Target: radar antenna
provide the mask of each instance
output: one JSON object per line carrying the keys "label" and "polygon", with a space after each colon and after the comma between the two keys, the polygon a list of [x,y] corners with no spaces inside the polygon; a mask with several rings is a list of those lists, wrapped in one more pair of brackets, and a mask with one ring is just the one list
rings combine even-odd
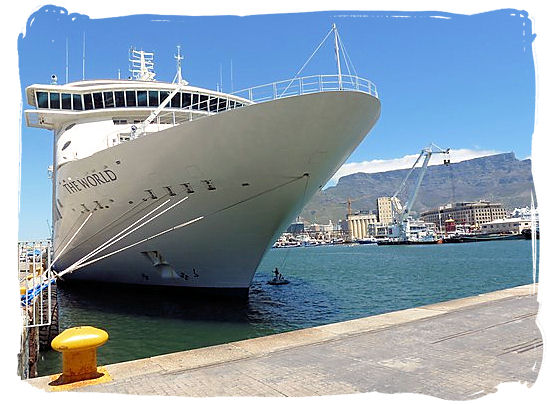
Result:
{"label": "radar antenna", "polygon": [[137,80],[148,81],[154,81],[155,74],[153,70],[154,66],[153,58],[154,54],[151,52],[146,52],[142,50],[137,50],[131,47],[130,52],[130,67],[129,71],[132,73],[132,77]]}
{"label": "radar antenna", "polygon": [[183,80],[181,70],[181,62],[184,58],[180,53],[180,49],[181,49],[180,45],[177,45],[177,55],[174,55],[175,60],[176,58],[177,64],[177,69],[176,74],[174,78],[173,83],[186,85],[189,83],[187,81]]}

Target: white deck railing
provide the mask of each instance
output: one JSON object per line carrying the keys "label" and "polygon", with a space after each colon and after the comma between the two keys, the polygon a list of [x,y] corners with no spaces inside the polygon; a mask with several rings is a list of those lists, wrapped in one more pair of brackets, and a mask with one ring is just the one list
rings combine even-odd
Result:
{"label": "white deck railing", "polygon": [[369,80],[357,76],[347,75],[316,75],[296,78],[253,87],[237,91],[232,94],[249,100],[258,103],[292,96],[329,91],[357,91],[369,94],[378,98],[376,86]]}
{"label": "white deck railing", "polygon": [[18,253],[19,257],[18,270],[21,296],[21,306],[23,317],[23,326],[27,328],[50,325],[52,318],[52,298],[50,286],[53,280],[51,271],[47,270],[50,266],[51,262],[52,245],[50,240],[42,240],[38,241],[22,241],[18,242]]}

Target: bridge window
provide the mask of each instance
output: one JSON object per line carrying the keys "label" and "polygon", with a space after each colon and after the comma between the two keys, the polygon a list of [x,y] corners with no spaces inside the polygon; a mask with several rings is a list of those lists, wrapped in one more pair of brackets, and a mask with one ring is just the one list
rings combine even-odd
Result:
{"label": "bridge window", "polygon": [[129,107],[135,107],[136,105],[136,92],[134,91],[126,91],[126,105]]}
{"label": "bridge window", "polygon": [[92,98],[91,94],[84,94],[84,104],[85,110],[92,110],[93,108]]}
{"label": "bridge window", "polygon": [[59,109],[60,107],[60,102],[59,93],[50,93],[50,108],[55,109]]}
{"label": "bridge window", "polygon": [[200,103],[199,108],[200,110],[207,111],[208,107],[208,96],[206,95],[202,95],[201,93],[200,98]]}
{"label": "bridge window", "polygon": [[71,94],[63,93],[61,94],[62,108],[63,109],[72,109],[71,104]]}
{"label": "bridge window", "polygon": [[155,107],[159,105],[159,103],[158,99],[159,95],[158,91],[149,91],[149,106],[155,106]]}
{"label": "bridge window", "polygon": [[183,95],[179,92],[171,99],[170,106],[173,108],[180,108],[181,106],[181,95]]}
{"label": "bridge window", "polygon": [[[118,107],[119,108],[140,106],[138,107],[156,107],[166,100],[170,94],[170,91],[140,90],[128,90],[124,91],[109,91],[84,94],[76,94],[52,92],[51,93],[38,91],[36,93],[36,104],[38,108],[45,108],[69,110],[88,110]],[[180,92],[173,96],[167,106],[173,108],[182,108],[205,111],[216,112],[224,111],[230,109],[242,107],[245,104],[226,98],[220,98],[203,94]]]}
{"label": "bridge window", "polygon": [[[167,91],[160,91],[160,97],[159,104],[160,104],[168,98],[169,92]],[[173,97],[175,98],[177,95]]]}
{"label": "bridge window", "polygon": [[147,91],[137,91],[137,96],[138,106],[147,106]]}
{"label": "bridge window", "polygon": [[212,112],[217,112],[218,110],[218,98],[212,97],[211,97],[209,101],[209,111]]}
{"label": "bridge window", "polygon": [[73,100],[73,109],[76,110],[82,110],[82,99],[81,95],[77,94],[73,94],[72,96]]}
{"label": "bridge window", "polygon": [[114,105],[113,92],[103,92],[105,103],[105,108],[110,108],[114,107]]}
{"label": "bridge window", "polygon": [[93,93],[94,108],[96,109],[100,109],[104,108],[103,99],[102,93],[100,92],[98,93]]}
{"label": "bridge window", "polygon": [[182,96],[182,107],[184,108],[188,108],[191,104],[191,94],[189,93],[183,93]]}
{"label": "bridge window", "polygon": [[114,92],[115,100],[115,106],[118,107],[125,107],[124,91],[116,91]]}
{"label": "bridge window", "polygon": [[46,92],[37,92],[37,103],[39,108],[47,108],[49,107],[48,100],[48,93]]}
{"label": "bridge window", "polygon": [[191,109],[198,109],[199,107],[199,95],[197,94],[191,94],[191,106],[190,104]]}

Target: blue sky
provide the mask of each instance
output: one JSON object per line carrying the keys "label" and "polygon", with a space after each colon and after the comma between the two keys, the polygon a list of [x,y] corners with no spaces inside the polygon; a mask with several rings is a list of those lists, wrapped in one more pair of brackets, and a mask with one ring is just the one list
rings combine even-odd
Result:
{"label": "blue sky", "polygon": [[[34,83],[48,83],[51,73],[58,74],[60,84],[65,82],[65,54],[67,37],[69,42],[69,81],[81,80],[82,76],[82,37],[86,35],[86,79],[116,78],[119,68],[123,77],[128,75],[128,48],[132,46],[155,52],[157,79],[170,82],[175,74],[174,52],[180,44],[184,55],[183,76],[193,85],[215,89],[220,80],[221,64],[224,91],[231,92],[230,65],[232,60],[234,90],[285,79],[292,78],[329,30],[332,23],[336,23],[347,50],[359,75],[371,80],[377,85],[382,103],[382,112],[379,122],[350,158],[349,163],[390,160],[413,154],[432,141],[443,147],[476,151],[514,151],[519,158],[530,157],[535,107],[535,75],[531,43],[533,39],[531,23],[525,11],[503,10],[469,16],[432,12],[392,12],[344,11],[240,17],[227,16],[193,17],[145,15],[93,20],[72,10],[48,6],[29,16],[25,35],[18,38],[20,76],[23,100],[25,87]],[[48,131],[25,127],[23,119],[21,168],[20,239],[43,237],[48,235],[47,221],[50,217],[51,184],[46,175],[52,154],[52,136]],[[337,71],[331,44],[322,48],[302,74],[333,74]]]}

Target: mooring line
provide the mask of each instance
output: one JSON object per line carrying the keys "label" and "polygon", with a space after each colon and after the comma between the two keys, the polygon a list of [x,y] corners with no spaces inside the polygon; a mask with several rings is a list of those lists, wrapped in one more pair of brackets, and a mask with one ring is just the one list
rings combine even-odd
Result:
{"label": "mooring line", "polygon": [[[70,273],[76,269],[81,263],[90,258],[98,254],[126,237],[132,233],[168,211],[183,202],[188,199],[188,195],[186,197],[176,202],[170,206],[146,221],[138,226],[127,232],[113,241],[109,243],[109,241],[103,244],[103,247],[98,247],[83,257],[61,272],[57,275],[60,277],[67,273]],[[148,213],[137,221],[128,226],[125,230],[134,226],[138,222],[149,215],[154,212],[154,211]],[[170,198],[161,205],[155,209],[155,211],[170,201]]]}
{"label": "mooring line", "polygon": [[187,199],[187,197],[177,202],[124,235],[101,249],[96,248],[93,252],[88,254],[84,257],[74,263],[66,269],[58,274],[60,277],[67,273],[70,273],[78,269],[82,268],[98,261],[136,246],[150,240],[179,229],[229,209],[278,189],[285,186],[307,177],[306,188],[309,181],[309,174],[306,173],[299,177],[296,177],[291,180],[273,187],[232,204],[205,215],[200,216],[193,219],[172,227],[134,243],[89,261],[85,262],[88,259],[93,257],[140,228],[158,217]]}
{"label": "mooring line", "polygon": [[[93,234],[78,244],[73,248],[77,248],[83,244],[87,243],[90,240],[113,226],[128,214],[142,206],[146,201],[143,200],[137,204],[123,213],[113,221],[101,228]],[[128,217],[130,218],[133,216],[137,215],[149,208],[155,204],[160,202],[164,199],[170,195],[165,194],[147,205],[138,210]]]}
{"label": "mooring line", "polygon": [[[116,238],[122,234],[130,229],[148,216],[152,214],[163,206],[171,200],[169,199],[163,203],[137,220],[115,235],[101,245],[97,247],[89,253],[77,261],[76,263],[82,262],[91,257],[97,254],[110,246],[119,240],[112,241]],[[120,237],[122,238],[126,236],[127,234]]]}
{"label": "mooring line", "polygon": [[90,218],[94,212],[90,212],[89,214],[84,221],[70,239],[57,256],[50,264],[45,272],[49,272],[53,265],[63,253],[68,246],[69,246],[72,241],[84,226]]}

